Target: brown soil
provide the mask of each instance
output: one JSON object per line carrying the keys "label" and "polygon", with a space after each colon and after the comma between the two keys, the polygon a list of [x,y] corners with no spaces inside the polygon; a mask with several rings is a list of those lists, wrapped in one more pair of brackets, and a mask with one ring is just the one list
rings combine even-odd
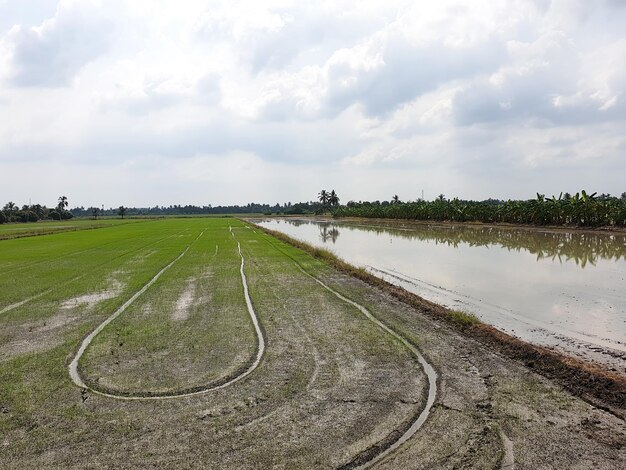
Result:
{"label": "brown soil", "polygon": [[500,331],[493,327],[482,323],[470,324],[459,322],[449,309],[426,300],[400,287],[396,286],[373,275],[364,270],[353,267],[331,254],[294,239],[284,234],[257,226],[261,230],[281,240],[306,251],[330,263],[336,268],[387,292],[395,298],[451,326],[464,334],[479,340],[485,345],[508,357],[514,359],[535,370],[546,377],[556,380],[574,394],[590,401],[597,406],[603,407],[622,418],[626,417],[626,376],[618,372],[606,370],[599,365],[593,364],[538,346],[527,343]]}
{"label": "brown soil", "polygon": [[267,244],[250,230],[238,232],[246,262],[246,273],[254,306],[267,338],[267,350],[256,372],[231,387],[197,397],[158,402],[125,402],[82,392],[69,381],[64,364],[86,331],[69,325],[65,334],[73,339],[44,354],[11,362],[13,373],[0,363],[0,379],[12,379],[11,387],[0,388],[0,468],[85,468],[332,469],[348,465],[377,446],[386,445],[424,408],[427,380],[420,366],[406,349],[365,318],[357,309],[339,300],[297,269],[292,260],[277,250],[268,249],[268,243],[290,253],[312,274],[346,297],[365,306],[377,318],[419,347],[438,373],[438,396],[430,418],[414,437],[375,468],[398,469],[499,468],[512,457],[516,469],[565,468],[622,469],[626,460],[626,432],[623,420],[583,400],[503,352],[436,313],[400,300],[391,290],[382,289],[267,238]]}

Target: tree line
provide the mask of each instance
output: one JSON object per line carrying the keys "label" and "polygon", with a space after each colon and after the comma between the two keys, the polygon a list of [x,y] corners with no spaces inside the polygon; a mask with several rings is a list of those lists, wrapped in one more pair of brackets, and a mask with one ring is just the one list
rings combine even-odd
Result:
{"label": "tree line", "polygon": [[528,200],[509,200],[505,201],[493,199],[481,201],[462,200],[457,198],[448,199],[442,194],[433,201],[419,199],[413,202],[402,202],[396,195],[391,201],[357,202],[351,201],[344,205],[336,207],[332,212],[335,217],[357,217],[445,221],[524,224],[537,225],[554,225],[587,227],[608,226],[626,226],[626,192],[619,197],[615,197],[608,194],[597,195],[597,193],[589,194],[584,190],[574,195],[560,193],[558,198],[554,196],[550,197],[538,193],[536,198]]}
{"label": "tree line", "polygon": [[356,217],[443,221],[551,225],[591,227],[600,226],[626,226],[626,192],[619,197],[582,191],[573,195],[561,193],[558,198],[537,194],[537,198],[526,200],[505,200],[489,199],[482,201],[463,200],[458,198],[448,199],[442,193],[434,201],[420,200],[404,202],[395,194],[389,201],[350,201],[342,206],[335,190],[321,190],[317,197],[318,201],[278,203],[274,205],[255,203],[245,205],[215,206],[176,205],[141,208],[120,206],[116,208],[77,207],[69,210],[67,196],[60,196],[56,207],[48,208],[39,204],[19,206],[9,201],[0,212],[0,223],[11,222],[35,222],[39,220],[66,220],[75,216],[96,218],[104,216],[137,216],[249,214],[288,215],[329,213],[336,217]]}
{"label": "tree line", "polygon": [[[35,222],[41,220],[65,220],[74,217],[80,217],[96,219],[100,217],[150,216],[183,215],[214,215],[237,214],[294,215],[319,213],[322,209],[326,210],[331,207],[317,201],[277,203],[273,205],[260,203],[249,203],[245,205],[220,205],[216,206],[208,205],[199,206],[193,205],[178,205],[143,207],[129,207],[121,206],[117,208],[87,207],[82,206],[68,209],[68,200],[66,196],[61,196],[56,207],[48,208],[39,204],[19,206],[13,202],[8,202],[0,212],[0,223],[11,222]],[[338,204],[338,199],[335,193],[332,199],[332,204]]]}
{"label": "tree line", "polygon": [[0,213],[0,224],[10,222],[20,222],[24,223],[31,222],[36,222],[40,220],[64,220],[71,219],[74,215],[67,209],[68,205],[68,198],[65,196],[59,196],[57,205],[53,208],[49,208],[44,205],[38,204],[34,204],[24,205],[20,208],[17,204],[12,201],[6,203]]}
{"label": "tree line", "polygon": [[245,205],[204,205],[200,206],[194,205],[178,205],[143,207],[123,207],[115,208],[77,207],[69,210],[74,216],[82,217],[121,216],[121,210],[125,216],[132,216],[136,217],[147,216],[186,215],[210,215],[243,214],[288,215],[309,214],[314,213],[320,209],[321,203],[313,201],[295,203],[289,202],[272,204],[254,203],[249,203]]}

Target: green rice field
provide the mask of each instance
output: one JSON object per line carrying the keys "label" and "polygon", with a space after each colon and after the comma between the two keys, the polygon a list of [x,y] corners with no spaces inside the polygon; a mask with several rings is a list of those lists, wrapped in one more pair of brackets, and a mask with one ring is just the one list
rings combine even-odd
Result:
{"label": "green rice field", "polygon": [[[572,458],[591,459],[603,468],[614,468],[624,458],[624,430],[618,418],[591,405],[523,366],[481,346],[418,310],[237,218],[197,218],[140,220],[103,220],[98,230],[90,230],[92,221],[69,221],[70,231],[0,240],[0,468],[358,468],[497,468],[513,459],[517,468],[536,468],[544,463],[548,452],[537,443],[550,441],[562,451],[550,455],[551,465],[564,467]],[[536,426],[533,420],[540,415],[557,423],[552,427]],[[581,431],[588,434],[583,443],[576,440]],[[21,226],[7,224],[2,233]],[[601,426],[583,424],[584,417]]]}

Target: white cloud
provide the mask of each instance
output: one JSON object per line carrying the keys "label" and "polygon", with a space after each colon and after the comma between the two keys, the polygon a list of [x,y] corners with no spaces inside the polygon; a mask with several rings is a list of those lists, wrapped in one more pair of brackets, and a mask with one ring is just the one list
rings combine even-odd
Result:
{"label": "white cloud", "polygon": [[55,16],[35,26],[14,25],[3,40],[5,52],[9,57],[9,69],[7,74],[13,86],[68,86],[76,74],[83,66],[95,59],[106,50],[113,23],[105,17],[106,9],[99,5],[86,1],[71,1],[67,0],[59,3]]}
{"label": "white cloud", "polygon": [[33,176],[27,181],[3,180],[0,198],[54,200],[59,190],[73,194],[75,203],[145,204],[242,202],[311,199],[321,187],[336,187],[343,199],[387,198],[397,192],[403,200],[442,193],[464,197],[526,197],[539,192],[575,191],[580,185],[603,192],[622,193],[625,165],[626,101],[626,9],[621,2],[514,0],[413,2],[406,0],[301,3],[289,0],[217,2],[197,0],[183,2],[70,0],[0,3],[0,171],[3,175],[26,171]]}

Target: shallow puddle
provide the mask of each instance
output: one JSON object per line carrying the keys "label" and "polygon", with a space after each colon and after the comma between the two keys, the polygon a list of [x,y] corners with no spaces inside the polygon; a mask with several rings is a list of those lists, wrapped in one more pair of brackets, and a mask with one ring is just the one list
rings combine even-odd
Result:
{"label": "shallow puddle", "polygon": [[316,221],[296,219],[265,219],[255,221],[262,226],[285,233],[295,238],[329,249],[348,262],[369,269],[372,273],[434,302],[476,314],[482,320],[519,337],[624,369],[626,354],[626,234],[527,229],[398,223],[331,221]]}

